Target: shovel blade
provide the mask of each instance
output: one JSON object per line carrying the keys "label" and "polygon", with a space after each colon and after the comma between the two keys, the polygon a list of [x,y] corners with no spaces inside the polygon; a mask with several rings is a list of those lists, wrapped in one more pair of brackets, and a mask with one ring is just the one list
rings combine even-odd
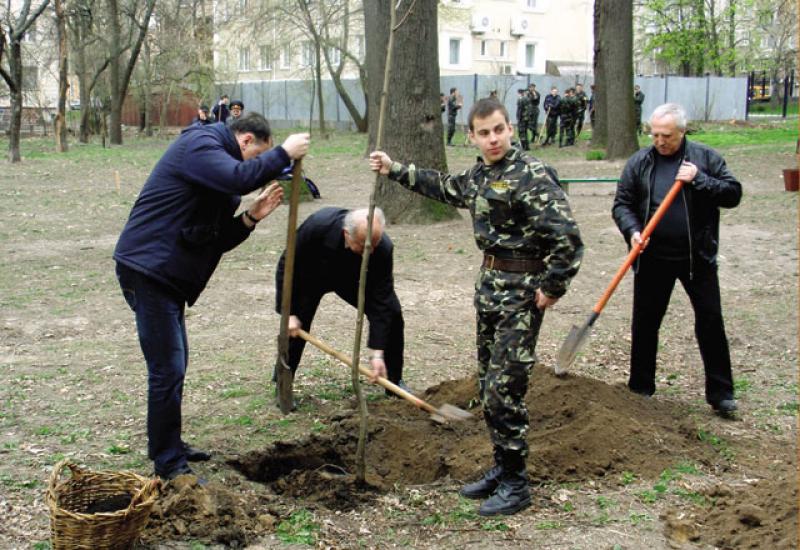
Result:
{"label": "shovel blade", "polygon": [[564,341],[559,351],[555,368],[555,375],[560,376],[565,375],[574,362],[578,353],[585,343],[590,333],[591,326],[588,322],[580,327],[573,325],[568,335]]}
{"label": "shovel blade", "polygon": [[283,414],[288,414],[294,409],[293,388],[293,374],[291,369],[282,356],[279,355],[277,360],[275,369],[277,373],[277,388],[279,408]]}
{"label": "shovel blade", "polygon": [[[453,405],[445,403],[438,408],[435,414],[449,421],[464,421],[473,418],[472,413],[459,408]],[[436,418],[433,419],[438,421]]]}

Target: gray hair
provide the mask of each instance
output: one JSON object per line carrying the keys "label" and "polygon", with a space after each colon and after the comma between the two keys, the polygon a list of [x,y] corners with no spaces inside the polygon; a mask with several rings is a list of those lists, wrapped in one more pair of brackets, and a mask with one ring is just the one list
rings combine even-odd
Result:
{"label": "gray hair", "polygon": [[[363,208],[349,211],[344,218],[343,229],[353,236],[357,234],[358,226],[363,222],[365,225],[365,232],[366,230],[366,223],[368,218],[369,208]],[[375,207],[374,211],[373,228],[374,228],[376,224],[382,229],[384,228],[386,222],[384,213],[381,208]]]}
{"label": "gray hair", "polygon": [[662,118],[666,116],[672,116],[677,128],[681,130],[686,130],[687,126],[687,114],[684,108],[678,104],[674,103],[667,103],[659,106],[654,110],[650,117],[651,124],[653,120]]}

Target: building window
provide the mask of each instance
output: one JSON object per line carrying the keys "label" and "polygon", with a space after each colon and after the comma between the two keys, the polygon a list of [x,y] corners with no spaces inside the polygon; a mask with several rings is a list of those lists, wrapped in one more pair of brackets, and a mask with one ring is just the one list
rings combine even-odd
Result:
{"label": "building window", "polygon": [[261,64],[260,68],[267,71],[272,70],[272,47],[264,45],[260,49],[260,58]]}
{"label": "building window", "polygon": [[537,6],[537,1],[535,0],[523,0],[524,7],[528,9],[535,9]]}
{"label": "building window", "polygon": [[38,90],[38,67],[34,65],[32,66],[23,66],[22,83],[22,89],[27,91]]}
{"label": "building window", "polygon": [[239,71],[250,71],[250,51],[248,47],[244,47],[239,49]]}
{"label": "building window", "polygon": [[482,57],[486,57],[487,55],[487,41],[485,40],[481,40],[480,43],[480,56]]}
{"label": "building window", "polygon": [[332,66],[338,65],[341,60],[341,50],[336,47],[328,47],[328,57]]}
{"label": "building window", "polygon": [[500,50],[499,57],[502,59],[506,58],[507,54],[507,42],[505,41],[500,41]]}
{"label": "building window", "polygon": [[285,69],[289,69],[291,66],[291,61],[292,57],[291,52],[291,48],[288,44],[282,47],[281,56],[281,68]]}
{"label": "building window", "polygon": [[535,59],[535,44],[525,44],[525,68],[531,69],[534,67]]}
{"label": "building window", "polygon": [[460,55],[461,39],[455,38],[451,38],[449,41],[449,65],[460,65]]}
{"label": "building window", "polygon": [[301,65],[307,67],[315,65],[315,56],[314,45],[312,41],[305,41],[302,43],[301,56]]}

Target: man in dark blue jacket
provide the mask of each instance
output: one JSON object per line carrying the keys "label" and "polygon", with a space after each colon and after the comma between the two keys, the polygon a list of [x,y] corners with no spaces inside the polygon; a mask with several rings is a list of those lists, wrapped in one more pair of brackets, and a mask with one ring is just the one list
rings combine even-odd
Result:
{"label": "man in dark blue jacket", "polygon": [[305,155],[309,145],[309,134],[291,134],[282,145],[273,148],[270,128],[263,116],[251,112],[229,127],[222,124],[188,127],[171,145],[153,169],[134,205],[114,252],[117,274],[124,297],[135,314],[140,343],[148,369],[148,452],[155,465],[155,473],[166,479],[191,472],[186,460],[208,460],[208,454],[193,449],[181,440],[181,403],[188,356],[188,346],[184,316],[185,306],[194,304],[210,278],[223,254],[245,241],[259,221],[271,213],[281,202],[283,192],[277,184],[269,185],[241,215],[234,217],[242,195],[252,192],[277,177],[290,162]]}
{"label": "man in dark blue jacket", "polygon": [[681,191],[658,224],[637,263],[634,284],[631,357],[629,387],[631,391],[647,396],[654,394],[659,329],[676,281],[680,281],[687,293],[695,314],[695,332],[705,370],[705,398],[714,410],[723,416],[731,415],[736,408],[729,350],[723,321],[717,267],[720,209],[738,206],[742,195],[741,185],[728,169],[723,158],[710,147],[685,140],[687,121],[685,110],[677,104],[665,104],[655,109],[650,119],[653,145],[637,152],[629,159],[620,178],[612,212],[617,226],[629,244],[642,243],[641,232],[676,180],[684,182]]}
{"label": "man in dark blue jacket", "polygon": [[554,142],[556,136],[559,111],[561,99],[558,94],[558,90],[555,86],[551,88],[551,93],[545,97],[543,105],[546,115],[545,124],[546,136],[543,145],[548,145]]}
{"label": "man in dark blue jacket", "polygon": [[[367,209],[349,210],[329,206],[313,213],[300,226],[297,233],[296,251],[289,332],[294,336],[298,327],[309,331],[322,296],[332,291],[352,306],[357,307],[361,261],[367,233]],[[393,242],[384,232],[385,218],[381,210],[376,208],[373,224],[372,249],[369,261],[365,294],[365,313],[369,321],[368,346],[372,349],[369,358],[373,376],[383,376],[413,394],[402,380],[404,341],[404,323],[401,307],[394,289],[393,272]],[[292,338],[290,342],[288,363],[294,373],[298,366],[306,343],[302,338]],[[280,312],[284,274],[284,256],[281,256],[276,272],[276,311]]]}

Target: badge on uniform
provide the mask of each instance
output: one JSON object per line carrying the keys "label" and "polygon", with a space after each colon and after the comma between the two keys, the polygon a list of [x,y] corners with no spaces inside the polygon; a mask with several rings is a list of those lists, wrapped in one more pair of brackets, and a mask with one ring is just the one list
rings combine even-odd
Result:
{"label": "badge on uniform", "polygon": [[510,187],[508,182],[504,180],[496,180],[498,181],[493,181],[489,183],[489,187],[495,191],[500,192],[507,191]]}

